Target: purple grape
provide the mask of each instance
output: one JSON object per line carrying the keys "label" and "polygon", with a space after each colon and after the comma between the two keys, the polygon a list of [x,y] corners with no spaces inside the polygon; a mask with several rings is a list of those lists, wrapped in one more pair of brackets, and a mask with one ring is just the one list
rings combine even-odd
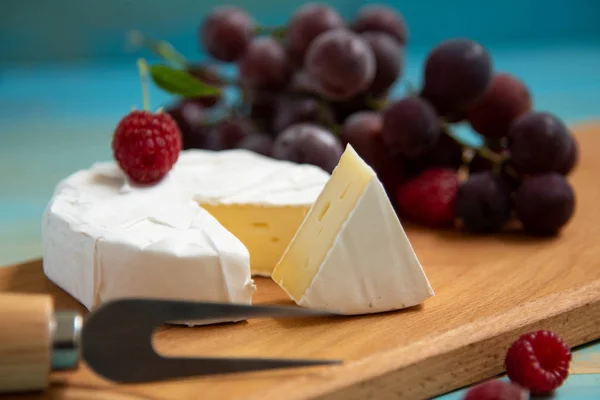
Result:
{"label": "purple grape", "polygon": [[531,96],[528,89],[522,81],[511,75],[504,73],[495,74],[488,88],[468,112],[468,119],[473,129],[482,135],[488,138],[501,138],[507,135],[511,125],[518,117],[531,110],[532,104]]}
{"label": "purple grape", "polygon": [[408,159],[406,163],[410,165],[410,170],[416,173],[419,173],[428,168],[441,168],[458,170],[463,163],[463,147],[446,133],[442,131],[436,143],[428,150],[416,158]]}
{"label": "purple grape", "polygon": [[343,143],[347,143],[351,145],[365,162],[376,170],[383,161],[385,148],[381,138],[381,133],[383,121],[379,113],[371,111],[362,111],[349,116],[344,123],[340,136]]}
{"label": "purple grape", "polygon": [[214,9],[205,19],[201,25],[199,31],[200,40],[207,52],[213,57],[221,61],[230,62],[236,61],[242,56],[254,34],[254,21],[248,14],[239,8],[232,6],[221,6]]}
{"label": "purple grape", "polygon": [[208,133],[208,128],[204,125],[205,121],[205,109],[193,99],[185,99],[178,102],[165,110],[174,119],[178,126],[182,137],[182,149],[200,148],[204,147]]}
{"label": "purple grape", "polygon": [[380,180],[388,191],[392,191],[405,179],[404,166],[404,161],[402,157],[390,153],[384,144],[381,137],[381,132],[383,121],[380,113],[372,111],[362,111],[349,116],[344,123],[340,136],[344,144],[349,144],[354,148],[361,158],[375,170]]}
{"label": "purple grape", "polygon": [[275,116],[273,122],[273,131],[277,134],[281,132],[288,127],[294,124],[302,122],[310,122],[327,127],[334,123],[334,118],[333,113],[328,104],[324,102],[320,102],[316,99],[311,97],[305,97],[292,96],[288,97],[284,97],[277,103]]}
{"label": "purple grape", "polygon": [[365,32],[378,32],[385,33],[392,36],[399,44],[404,45],[408,39],[408,31],[404,18],[394,10],[388,7],[380,5],[366,5],[360,9],[353,25],[353,30],[360,33]]}
{"label": "purple grape", "polygon": [[341,124],[345,123],[346,119],[356,113],[370,109],[367,104],[367,99],[365,94],[359,94],[346,101],[342,101],[330,102],[330,105],[334,113],[336,121]]}
{"label": "purple grape", "polygon": [[327,172],[331,173],[337,164],[341,156],[343,149],[339,139],[330,132],[316,125],[305,123],[301,123],[289,127],[277,137],[274,144],[273,151],[273,157],[277,159],[281,159],[303,164],[310,164],[318,166]]}
{"label": "purple grape", "polygon": [[569,131],[562,121],[549,113],[531,112],[522,116],[515,121],[509,131],[509,148],[511,155],[511,165],[521,174],[539,174],[558,170],[568,156],[569,146]]}
{"label": "purple grape", "polygon": [[[186,71],[202,82],[209,85],[220,88],[226,84],[218,74],[218,73],[215,67],[195,64],[188,67]],[[206,108],[210,108],[219,103],[222,97],[221,93],[217,94],[194,98],[191,98],[193,101]]]}
{"label": "purple grape", "polygon": [[368,90],[371,93],[376,96],[385,94],[401,75],[403,67],[403,51],[399,44],[388,34],[373,32],[366,32],[360,36],[371,46],[375,59],[376,68],[374,78]]}
{"label": "purple grape", "polygon": [[[271,121],[274,116],[277,105],[275,99],[256,99],[250,103],[250,117],[254,120],[267,121]],[[270,122],[268,125],[270,126]]]}
{"label": "purple grape", "polygon": [[264,134],[253,134],[245,137],[238,145],[239,148],[250,150],[263,155],[267,156],[271,156],[274,142],[272,137],[268,135]]}
{"label": "purple grape", "polygon": [[251,41],[245,53],[242,57],[239,64],[240,78],[243,84],[249,88],[266,89],[279,89],[285,86],[290,76],[291,68],[285,51],[281,45],[274,39],[270,37],[260,37]]}
{"label": "purple grape", "polygon": [[308,94],[319,94],[319,86],[314,77],[305,70],[301,69],[294,72],[292,76],[290,84],[288,89],[293,93]]}
{"label": "purple grape", "polygon": [[217,151],[237,148],[242,141],[248,136],[254,132],[251,124],[248,120],[241,118],[229,118],[221,121],[212,129],[207,138],[205,148],[209,150],[213,150]]}
{"label": "purple grape", "polygon": [[577,163],[579,156],[579,151],[578,144],[575,138],[571,135],[569,135],[569,143],[567,153],[563,161],[557,169],[556,171],[564,175],[569,175]]}
{"label": "purple grape", "polygon": [[459,187],[455,204],[457,217],[461,220],[465,229],[474,232],[485,233],[499,231],[509,219],[511,212],[511,192],[509,186],[491,171],[485,171],[473,174],[462,184]]}
{"label": "purple grape", "polygon": [[394,198],[397,190],[400,185],[405,182],[408,176],[405,167],[405,159],[401,156],[389,153],[386,148],[382,154],[382,160],[379,161],[377,167],[374,169],[379,179],[383,185],[390,199]]}
{"label": "purple grape", "polygon": [[383,111],[383,120],[382,137],[385,144],[389,147],[392,152],[402,154],[411,157],[417,157],[433,147],[439,138],[441,129],[438,116],[432,106],[424,99],[414,96],[410,96],[392,103]]}
{"label": "purple grape", "polygon": [[248,110],[249,116],[253,121],[257,120],[269,122],[265,127],[270,127],[272,119],[273,119],[276,112],[276,108],[281,96],[280,91],[274,90],[260,90],[243,87],[243,103],[249,105]]}
{"label": "purple grape", "polygon": [[424,86],[421,94],[431,102],[441,115],[451,114],[465,110],[484,94],[492,79],[492,62],[487,50],[477,43],[471,40],[458,38],[447,40],[435,47],[427,57],[424,74]]}
{"label": "purple grape", "polygon": [[300,66],[303,62],[305,54],[314,39],[322,33],[332,29],[343,28],[344,22],[338,13],[332,8],[324,4],[316,3],[308,3],[298,8],[290,20],[287,33],[290,51],[290,54],[295,62]]}
{"label": "purple grape", "polygon": [[314,78],[324,96],[332,100],[346,100],[367,89],[372,82],[375,75],[375,60],[373,52],[370,47],[360,36],[345,29],[336,29],[321,34],[311,44],[306,55],[305,68]]}
{"label": "purple grape", "polygon": [[568,222],[574,213],[575,205],[575,193],[563,175],[556,173],[550,173],[526,178],[514,196],[517,216],[522,223],[525,230],[535,235],[554,235]]}

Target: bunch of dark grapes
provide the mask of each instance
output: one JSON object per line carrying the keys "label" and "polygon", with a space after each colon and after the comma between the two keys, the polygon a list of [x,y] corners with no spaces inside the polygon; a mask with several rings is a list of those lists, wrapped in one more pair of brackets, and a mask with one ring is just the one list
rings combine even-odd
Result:
{"label": "bunch of dark grapes", "polygon": [[[574,192],[565,178],[577,163],[579,147],[565,124],[552,114],[534,111],[531,93],[520,79],[507,73],[494,71],[491,54],[481,44],[466,38],[455,38],[440,42],[426,57],[421,86],[401,98],[390,98],[391,89],[403,78],[405,49],[409,38],[408,27],[402,15],[392,8],[376,5],[362,6],[351,21],[344,21],[335,9],[322,3],[309,3],[298,8],[283,27],[264,28],[242,9],[234,6],[219,6],[206,16],[198,30],[200,46],[214,60],[209,65],[191,64],[185,69],[194,78],[217,88],[233,86],[240,98],[230,105],[219,95],[182,98],[167,110],[180,126],[184,147],[218,151],[239,148],[277,159],[316,165],[329,172],[334,169],[346,145],[351,145],[377,173],[392,200],[397,202],[404,184],[437,175],[424,173],[432,169],[454,171],[461,179],[454,198],[436,208],[452,207],[457,225],[469,231],[484,233],[499,231],[512,219],[517,218],[528,233],[548,235],[557,233],[572,216],[574,208]],[[452,123],[467,122],[483,139],[484,147],[473,148],[456,139],[452,131]],[[225,79],[213,65],[229,62],[237,68],[237,77]],[[411,218],[410,210],[403,210],[402,218]],[[424,182],[424,187],[436,183]]]}

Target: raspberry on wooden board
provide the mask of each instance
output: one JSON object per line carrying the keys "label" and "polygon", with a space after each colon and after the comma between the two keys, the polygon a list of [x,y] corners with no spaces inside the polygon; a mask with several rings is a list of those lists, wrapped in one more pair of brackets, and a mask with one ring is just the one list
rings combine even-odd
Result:
{"label": "raspberry on wooden board", "polygon": [[545,330],[525,334],[513,343],[508,350],[505,361],[506,372],[510,380],[528,389],[532,394],[539,395],[549,394],[564,383],[569,373],[569,365],[572,358],[570,348],[556,333]]}

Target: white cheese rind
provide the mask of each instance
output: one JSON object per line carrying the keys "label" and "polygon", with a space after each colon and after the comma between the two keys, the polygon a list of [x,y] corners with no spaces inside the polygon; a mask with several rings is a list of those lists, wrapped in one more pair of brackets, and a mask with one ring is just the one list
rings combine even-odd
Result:
{"label": "white cheese rind", "polygon": [[327,172],[313,165],[292,163],[288,161],[275,160],[246,150],[238,149],[216,152],[201,150],[189,150],[182,152],[176,166],[173,171],[177,176],[179,185],[190,188],[193,199],[200,203],[223,204],[227,205],[240,204],[287,206],[311,206],[319,195],[330,176]]}
{"label": "white cheese rind", "polygon": [[343,225],[327,255],[306,292],[296,303],[303,306],[347,315],[364,314],[389,311],[417,305],[434,294],[421,265],[391,205],[383,187],[377,178],[373,177],[358,201],[356,206]]}

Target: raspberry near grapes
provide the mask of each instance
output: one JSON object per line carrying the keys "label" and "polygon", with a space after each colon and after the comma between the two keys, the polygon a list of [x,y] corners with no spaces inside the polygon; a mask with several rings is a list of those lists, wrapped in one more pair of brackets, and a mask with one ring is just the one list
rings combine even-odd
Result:
{"label": "raspberry near grapes", "polygon": [[132,182],[140,184],[154,184],[163,178],[177,161],[182,145],[180,132],[176,123],[170,115],[162,112],[154,113],[147,111],[132,111],[119,122],[113,135],[112,146],[114,157],[120,167]]}
{"label": "raspberry near grapes", "polygon": [[373,52],[375,59],[375,65],[376,65],[374,78],[368,89],[369,93],[375,96],[380,96],[385,94],[401,75],[403,71],[403,63],[404,57],[403,50],[399,44],[389,34],[374,32],[366,32],[360,35],[370,46]]}
{"label": "raspberry near grapes", "polygon": [[329,131],[322,128],[316,125],[307,123],[300,123],[289,127],[276,138],[273,148],[273,158],[286,160],[298,163],[303,163],[315,165],[330,173],[331,173],[338,163],[343,151],[342,145],[338,138]]}
{"label": "raspberry near grapes", "polygon": [[452,225],[455,217],[455,203],[459,182],[458,176],[456,171],[447,169],[430,169],[407,181],[399,187],[396,193],[396,202],[400,213],[405,216],[416,222],[432,226],[445,226]]}
{"label": "raspberry near grapes", "polygon": [[242,56],[254,34],[254,21],[248,14],[239,8],[232,6],[221,6],[215,8],[206,18],[201,25],[198,32],[200,40],[207,52],[213,57],[221,61],[228,62],[232,62],[237,60]]}
{"label": "raspberry near grapes", "polygon": [[548,174],[533,176],[525,179],[515,194],[514,198],[517,217],[522,223],[525,230],[535,235],[554,235],[571,219],[575,208],[575,195],[572,188],[563,175],[556,173],[548,173]]}
{"label": "raspberry near grapes", "polygon": [[412,96],[390,103],[383,112],[383,120],[382,137],[385,144],[389,147],[392,152],[396,152],[411,157],[415,157],[420,155],[435,145],[439,138],[441,129],[438,116],[432,106],[425,100],[416,96]]}
{"label": "raspberry near grapes", "polygon": [[317,3],[310,3],[300,6],[293,15],[288,25],[287,33],[287,37],[289,44],[290,54],[293,60],[299,65],[303,64],[305,54],[313,40],[322,33],[330,30],[344,27],[344,23],[340,15],[332,8],[326,5]]}
{"label": "raspberry near grapes", "polygon": [[500,230],[510,217],[511,207],[511,194],[510,187],[501,178],[497,176],[491,171],[486,171],[473,174],[463,183],[459,186],[456,202],[456,211],[457,217],[468,231],[486,233]]}
{"label": "raspberry near grapes", "polygon": [[563,384],[568,375],[571,358],[571,352],[569,347],[556,333],[544,330],[524,334],[511,345],[507,352],[505,360],[506,371],[510,380],[529,390],[533,395],[544,395],[550,393]]}
{"label": "raspberry near grapes", "polygon": [[367,89],[374,79],[376,67],[373,51],[366,41],[357,34],[345,29],[334,29],[318,35],[308,48],[304,65],[308,73],[314,77],[322,95],[331,100],[344,101]]}
{"label": "raspberry near grapes", "polygon": [[239,63],[239,71],[240,79],[243,85],[249,88],[262,89],[280,89],[286,85],[291,73],[291,69],[286,52],[281,44],[272,37],[260,37],[251,41]]}
{"label": "raspberry near grapes", "polygon": [[488,88],[478,101],[471,107],[468,113],[468,119],[473,129],[485,137],[494,138],[500,138],[507,135],[511,125],[517,118],[530,110],[532,106],[532,100],[529,91],[523,82],[510,74],[502,73],[494,75]]}
{"label": "raspberry near grapes", "polygon": [[359,10],[356,18],[353,24],[353,30],[360,33],[367,32],[378,32],[387,34],[394,38],[401,45],[407,44],[408,38],[408,31],[406,23],[403,17],[393,9],[382,5],[365,5]]}
{"label": "raspberry near grapes", "polygon": [[426,60],[424,75],[424,85],[422,91],[422,96],[428,99],[442,116],[464,111],[484,94],[490,83],[492,76],[492,64],[490,56],[486,49],[478,43],[468,39],[458,38],[447,40],[439,44],[431,51]]}
{"label": "raspberry near grapes", "polygon": [[518,118],[512,125],[508,134],[511,165],[521,174],[541,174],[559,169],[567,157],[569,149],[569,133],[565,124],[552,114],[541,112],[529,112]]}
{"label": "raspberry near grapes", "polygon": [[462,400],[527,400],[530,398],[528,390],[527,390],[516,384],[499,380],[491,380],[480,384],[468,390]]}

